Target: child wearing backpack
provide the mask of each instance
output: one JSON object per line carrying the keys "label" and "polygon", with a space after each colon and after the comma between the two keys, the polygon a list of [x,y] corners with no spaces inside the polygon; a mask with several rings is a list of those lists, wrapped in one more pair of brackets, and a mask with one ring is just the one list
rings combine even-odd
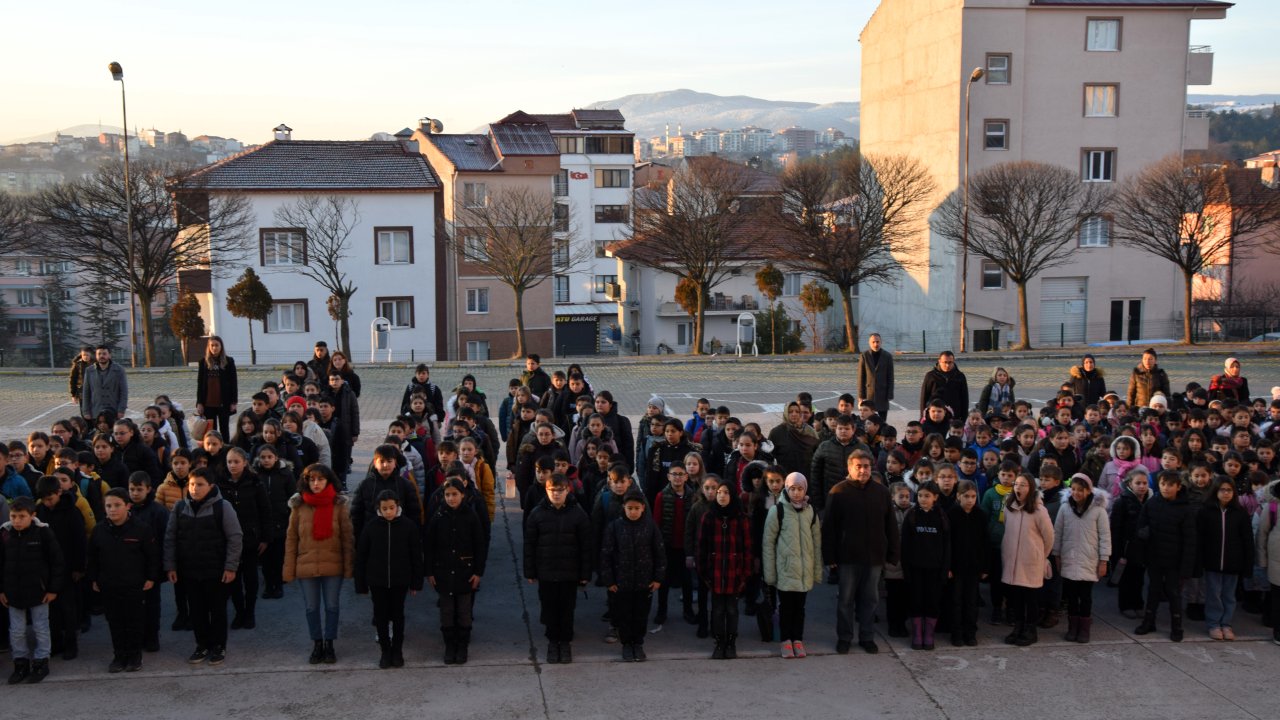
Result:
{"label": "child wearing backpack", "polygon": [[764,582],[777,590],[779,609],[779,629],[782,640],[781,653],[782,658],[803,658],[808,655],[803,640],[807,594],[822,578],[821,527],[816,511],[808,501],[808,481],[801,473],[790,473],[785,480],[784,499],[776,503],[768,514],[763,532],[762,569]]}
{"label": "child wearing backpack", "polygon": [[[50,605],[62,590],[65,570],[63,555],[51,528],[36,518],[35,502],[29,497],[15,497],[9,505],[9,519],[0,528],[0,602],[6,606],[9,620],[9,641],[14,660],[14,670],[8,679],[9,684],[38,683],[48,676],[51,641],[49,622]],[[28,643],[28,614],[35,639],[35,649]]]}

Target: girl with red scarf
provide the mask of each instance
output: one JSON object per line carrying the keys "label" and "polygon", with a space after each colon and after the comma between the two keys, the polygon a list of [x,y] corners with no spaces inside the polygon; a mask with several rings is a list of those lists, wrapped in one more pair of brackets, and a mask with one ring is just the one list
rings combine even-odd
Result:
{"label": "girl with red scarf", "polygon": [[[287,583],[297,579],[304,595],[307,621],[314,648],[308,661],[312,664],[336,664],[334,645],[339,622],[339,599],[343,578],[352,578],[354,566],[354,537],[347,498],[337,492],[338,479],[333,471],[325,465],[313,464],[304,470],[298,484],[298,492],[289,501],[291,512],[286,538],[283,580]],[[322,629],[320,609],[322,599],[324,606],[324,621]]]}
{"label": "girl with red scarf", "polygon": [[1212,377],[1209,389],[1210,399],[1234,400],[1238,403],[1245,404],[1251,403],[1247,379],[1241,375],[1241,364],[1237,358],[1231,357],[1225,360],[1223,373]]}

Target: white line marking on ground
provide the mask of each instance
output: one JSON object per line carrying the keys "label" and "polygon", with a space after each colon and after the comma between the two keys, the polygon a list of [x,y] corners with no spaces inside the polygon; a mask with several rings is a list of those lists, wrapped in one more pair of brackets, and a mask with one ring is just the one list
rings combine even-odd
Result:
{"label": "white line marking on ground", "polygon": [[33,417],[22,423],[20,426],[26,426],[60,409],[74,404],[70,401],[67,401],[38,415]]}

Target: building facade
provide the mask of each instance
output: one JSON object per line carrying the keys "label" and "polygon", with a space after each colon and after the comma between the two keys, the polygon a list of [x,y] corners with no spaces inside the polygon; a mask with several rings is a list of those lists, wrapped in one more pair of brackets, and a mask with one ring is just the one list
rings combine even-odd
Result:
{"label": "building facade", "polygon": [[[861,147],[864,152],[907,154],[927,163],[937,187],[934,206],[963,183],[966,153],[965,96],[969,91],[968,173],[1009,161],[1035,161],[1059,165],[1079,171],[1081,182],[1116,184],[1163,157],[1208,147],[1208,116],[1186,108],[1187,87],[1212,82],[1213,52],[1190,45],[1191,21],[1223,18],[1230,3],[1201,0],[883,0],[860,35],[862,50]],[[1033,345],[1116,342],[1177,337],[1181,326],[1182,289],[1180,273],[1168,262],[1112,243],[1110,218],[1102,216],[1083,222],[1070,263],[1047,271],[1028,285],[1030,335]],[[919,254],[930,261],[929,268],[903,274],[899,283],[864,290],[861,328],[883,332],[888,345],[901,349],[918,346],[924,336],[929,349],[959,346],[960,262],[951,243],[922,227]],[[1016,288],[991,262],[970,255],[967,282],[969,348],[988,346],[996,329],[1000,343],[1017,332]],[[984,70],[982,79],[965,86],[976,67]]]}

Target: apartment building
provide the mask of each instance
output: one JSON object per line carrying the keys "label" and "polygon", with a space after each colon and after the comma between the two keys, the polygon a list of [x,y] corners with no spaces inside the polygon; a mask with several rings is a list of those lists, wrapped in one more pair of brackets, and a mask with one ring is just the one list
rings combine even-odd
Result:
{"label": "apartment building", "polygon": [[[412,135],[412,142],[440,177],[443,229],[452,238],[463,238],[467,252],[442,252],[444,293],[441,320],[445,325],[445,355],[449,359],[481,360],[509,357],[516,351],[515,292],[471,259],[484,252],[486,240],[480,229],[467,226],[468,208],[484,208],[507,193],[527,192],[549,198],[560,182],[560,154],[545,122],[519,110],[488,126],[487,134],[434,134],[430,123],[423,123]],[[553,282],[545,281],[523,294],[523,317],[527,344],[525,351],[549,356],[553,347]]]}
{"label": "apartment building", "polygon": [[[1007,161],[1036,161],[1077,169],[1081,182],[1116,184],[1163,157],[1208,147],[1208,114],[1186,109],[1187,87],[1212,84],[1212,49],[1190,46],[1192,22],[1224,18],[1231,3],[1201,0],[883,0],[859,36],[862,47],[861,148],[866,153],[899,153],[914,156],[932,169],[937,188],[934,205],[964,182],[967,137],[969,173]],[[1182,286],[1180,273],[1169,263],[1111,242],[1111,219],[1102,216],[1083,222],[1071,262],[1048,271],[1028,285],[1032,344],[1115,342],[1177,337],[1181,326]],[[918,346],[922,333],[931,338],[929,348],[959,345],[960,261],[949,242],[921,228],[919,254],[931,262],[930,268],[903,274],[899,284],[864,289],[861,327],[882,332],[891,347]],[[1017,331],[1016,288],[992,263],[971,255],[967,280],[969,347],[982,348],[998,330],[1001,343]],[[972,71],[981,68],[982,79],[969,83]],[[971,119],[966,134],[966,91]]]}

